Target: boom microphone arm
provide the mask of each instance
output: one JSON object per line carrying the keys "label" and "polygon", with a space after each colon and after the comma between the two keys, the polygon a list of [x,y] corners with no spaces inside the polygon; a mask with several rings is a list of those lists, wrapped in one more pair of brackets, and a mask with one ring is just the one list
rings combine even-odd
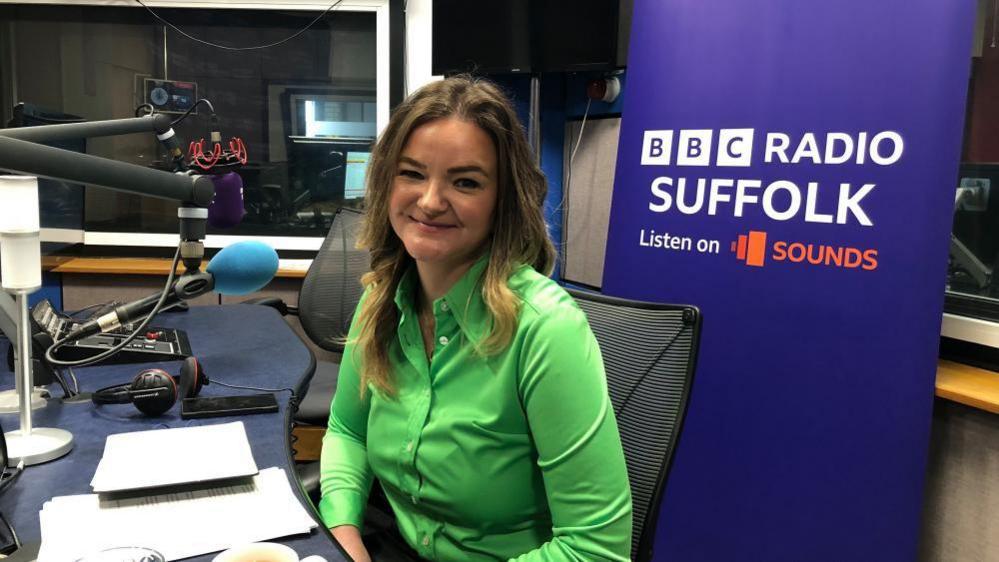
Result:
{"label": "boom microphone arm", "polygon": [[86,121],[69,123],[12,128],[0,130],[0,135],[32,142],[42,142],[111,136],[144,132],[165,133],[171,128],[171,119],[164,114],[156,114],[152,116],[96,121]]}
{"label": "boom microphone arm", "polygon": [[200,207],[207,207],[214,195],[214,185],[208,177],[177,174],[38,144],[47,141],[87,138],[144,132],[153,132],[159,136],[170,134],[170,119],[161,113],[150,117],[146,117],[4,129],[0,130],[0,169],[69,182],[90,184],[124,192],[178,201]]}
{"label": "boom microphone arm", "polygon": [[206,208],[214,195],[214,186],[209,178],[201,176],[191,176],[171,173],[122,162],[33,143],[0,135],[0,169],[69,182],[90,184],[130,193],[190,203]]}
{"label": "boom microphone arm", "polygon": [[215,194],[214,184],[209,177],[167,172],[39,144],[41,142],[148,132],[155,133],[174,158],[175,164],[184,158],[169,117],[161,113],[151,116],[101,121],[70,123],[0,130],[0,169],[69,182],[95,185],[119,191],[181,202],[178,214],[180,221],[181,255],[187,272],[197,271],[204,255],[203,239],[206,235],[207,209]]}

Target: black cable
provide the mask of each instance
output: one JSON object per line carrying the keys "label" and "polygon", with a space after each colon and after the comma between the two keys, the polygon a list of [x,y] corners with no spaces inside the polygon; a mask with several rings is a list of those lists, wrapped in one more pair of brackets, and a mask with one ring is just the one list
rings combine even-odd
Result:
{"label": "black cable", "polygon": [[55,342],[46,350],[45,359],[52,365],[69,367],[90,365],[98,362],[117,353],[143,332],[151,320],[160,312],[169,294],[175,278],[177,266],[180,260],[180,244],[178,244],[166,283],[159,299],[152,310],[142,321],[139,326],[120,343],[109,349],[93,356],[75,361],[65,361],[56,359],[53,354],[58,348],[65,344],[72,333],[66,335]]}
{"label": "black cable", "polygon": [[2,472],[0,472],[0,495],[14,484],[23,472],[24,464],[23,458],[12,471],[8,473],[6,470],[6,466],[2,468]]}
{"label": "black cable", "polygon": [[44,117],[37,115],[31,115],[30,117],[34,120],[40,121],[46,123],[54,124],[73,123],[78,123],[85,120],[80,118],[65,119],[61,119],[49,117]]}
{"label": "black cable", "polygon": [[[2,513],[0,513],[0,521],[5,527],[9,533],[13,544],[9,544],[3,545],[5,554],[8,555],[21,549],[22,545],[12,524],[9,523]],[[11,546],[13,546],[14,550],[9,550]],[[19,466],[23,465],[22,461]]]}
{"label": "black cable", "polygon": [[234,47],[216,44],[190,35],[180,29],[160,16],[140,0],[134,0],[143,7],[159,21],[183,36],[194,41],[216,48],[233,51],[241,51],[261,49],[277,46],[293,39],[305,32],[342,2],[344,0],[338,0],[331,5],[322,13],[313,20],[306,26],[290,36],[273,43],[255,46],[243,47]]}
{"label": "black cable", "polygon": [[267,392],[276,392],[287,391],[290,393],[289,402],[289,406],[291,413],[287,418],[292,421],[289,430],[291,455],[293,457],[298,453],[294,446],[298,439],[293,432],[295,426],[294,419],[294,414],[298,412],[299,401],[294,390],[288,387],[280,388],[269,388],[241,385],[237,385],[223,382],[217,379],[211,378],[208,384],[215,384],[229,388]]}
{"label": "black cable", "polygon": [[215,112],[214,108],[212,104],[209,100],[205,98],[201,98],[196,101],[185,113],[176,119],[171,122],[171,126],[176,125],[181,122],[185,119],[196,109],[198,105],[203,103],[207,106],[213,117],[215,116]]}
{"label": "black cable", "polygon": [[292,403],[297,406],[297,400],[295,392],[292,388],[287,387],[281,388],[269,388],[239,385],[224,382],[214,379],[209,379],[210,384],[217,384],[225,387],[237,389],[252,390],[264,392],[275,392],[288,391],[290,394]]}
{"label": "black cable", "polygon": [[77,395],[68,385],[68,384],[60,369],[52,368],[53,376],[63,391],[64,395],[63,398],[70,398]]}
{"label": "black cable", "polygon": [[116,301],[108,301],[108,302],[92,304],[72,312],[66,313],[68,317],[74,317],[82,313],[98,308],[102,307]]}
{"label": "black cable", "polygon": [[[7,471],[9,459],[7,446],[2,427],[0,427],[0,462],[2,462],[2,466],[0,466],[0,495],[16,481],[23,471],[24,465],[23,459],[21,459],[14,471],[8,475]],[[13,529],[10,530],[13,534]]]}
{"label": "black cable", "polygon": [[5,436],[5,432],[3,431],[2,424],[0,424],[0,468],[7,468],[9,459],[7,445]]}

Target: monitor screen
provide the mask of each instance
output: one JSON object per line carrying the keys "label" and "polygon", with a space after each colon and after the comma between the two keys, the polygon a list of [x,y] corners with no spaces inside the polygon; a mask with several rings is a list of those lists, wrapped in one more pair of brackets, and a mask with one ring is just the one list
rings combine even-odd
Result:
{"label": "monitor screen", "polygon": [[598,0],[546,0],[533,3],[532,24],[536,39],[532,45],[533,68],[535,72],[558,72],[609,69],[618,66],[618,33],[619,5],[618,1]]}
{"label": "monitor screen", "polygon": [[365,189],[365,176],[370,156],[370,152],[358,152],[348,151],[346,158],[346,166],[344,190],[344,200],[364,198]]}
{"label": "monitor screen", "polygon": [[469,2],[465,0],[434,0],[432,7],[432,74],[450,74],[462,72],[487,73],[525,73],[531,71],[531,8],[528,0],[497,0],[486,2]]}

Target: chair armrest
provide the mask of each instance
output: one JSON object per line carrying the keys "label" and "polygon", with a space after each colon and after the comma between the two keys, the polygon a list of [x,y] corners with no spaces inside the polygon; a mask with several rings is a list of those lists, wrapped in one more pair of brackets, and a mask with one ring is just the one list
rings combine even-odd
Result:
{"label": "chair armrest", "polygon": [[298,314],[298,308],[288,305],[281,299],[277,297],[258,297],[243,301],[239,304],[251,304],[267,306],[276,309],[283,317],[289,314],[297,316]]}
{"label": "chair armrest", "polygon": [[313,462],[296,464],[295,469],[304,490],[313,504],[318,506],[321,494],[320,485],[320,463],[317,461]]}

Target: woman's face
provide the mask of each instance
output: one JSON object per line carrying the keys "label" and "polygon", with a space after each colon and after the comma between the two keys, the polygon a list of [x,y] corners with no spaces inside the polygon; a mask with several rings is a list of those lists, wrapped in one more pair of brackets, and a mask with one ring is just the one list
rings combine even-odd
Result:
{"label": "woman's face", "polygon": [[449,270],[469,264],[475,260],[491,233],[497,197],[497,159],[495,146],[488,134],[476,125],[456,118],[441,118],[424,124],[413,130],[401,152],[389,200],[389,213],[391,225],[413,259],[425,265],[445,266]]}

